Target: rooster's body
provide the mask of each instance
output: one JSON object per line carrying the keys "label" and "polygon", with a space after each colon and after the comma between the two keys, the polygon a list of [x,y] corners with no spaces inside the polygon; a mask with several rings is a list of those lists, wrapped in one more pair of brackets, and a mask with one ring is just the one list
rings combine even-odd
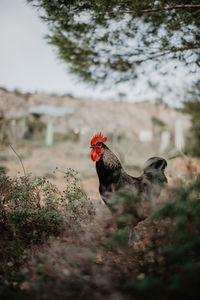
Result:
{"label": "rooster's body", "polygon": [[157,157],[153,157],[147,160],[145,164],[143,174],[139,177],[134,177],[126,173],[117,157],[104,143],[107,139],[100,135],[96,135],[91,142],[92,149],[91,156],[92,160],[96,161],[96,168],[99,179],[99,191],[102,198],[105,203],[110,207],[112,206],[113,196],[114,193],[122,189],[127,189],[131,190],[136,194],[142,199],[150,199],[159,197],[162,186],[167,180],[164,171],[167,165],[167,163],[165,159]]}

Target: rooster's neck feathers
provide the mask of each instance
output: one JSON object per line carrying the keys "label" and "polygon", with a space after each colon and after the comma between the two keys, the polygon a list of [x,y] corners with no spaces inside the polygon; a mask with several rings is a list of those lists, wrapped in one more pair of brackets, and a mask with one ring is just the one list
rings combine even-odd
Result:
{"label": "rooster's neck feathers", "polygon": [[103,166],[107,171],[111,171],[115,170],[122,169],[122,166],[119,160],[115,154],[107,147],[105,147],[105,149],[99,161],[96,165],[99,166],[100,164],[102,168]]}
{"label": "rooster's neck feathers", "polygon": [[113,152],[106,146],[104,151],[99,161],[97,162],[96,163],[96,168],[99,179],[100,185],[100,190],[102,186],[104,187],[108,187],[114,183],[116,185],[119,180],[120,174],[123,169],[119,160]]}

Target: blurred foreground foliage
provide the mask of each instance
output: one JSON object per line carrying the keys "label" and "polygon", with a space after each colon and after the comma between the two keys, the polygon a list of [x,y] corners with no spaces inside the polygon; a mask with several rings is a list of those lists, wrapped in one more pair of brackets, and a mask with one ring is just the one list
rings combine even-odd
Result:
{"label": "blurred foreground foliage", "polygon": [[[134,203],[135,211],[133,216],[128,215],[124,209],[122,215],[117,215],[116,220],[119,229],[110,235],[105,244],[106,249],[108,249],[119,255],[123,254],[122,264],[121,269],[122,277],[118,284],[123,292],[123,299],[152,299],[156,300],[165,299],[197,299],[200,292],[199,277],[200,279],[200,220],[199,216],[200,212],[200,176],[190,183],[177,182],[175,187],[171,188],[168,192],[167,199],[165,203],[154,209],[150,217],[134,225],[134,215],[139,216],[140,207],[136,198]],[[122,203],[124,197],[124,205],[130,202],[130,195],[123,192],[117,196],[118,202]],[[131,269],[128,275],[124,270],[124,261],[126,261],[125,266]],[[129,229],[133,226],[132,231]],[[120,227],[123,223],[124,227]]]}
{"label": "blurred foreground foliage", "polygon": [[[116,295],[121,299],[197,299],[200,292],[199,280],[200,276],[200,176],[188,183],[178,181],[175,186],[166,191],[166,200],[149,215],[146,219],[134,224],[140,213],[139,199],[135,198],[135,210],[134,214],[130,212],[130,194],[122,192],[117,197],[118,208],[116,222],[119,227],[113,231],[109,231],[107,225],[105,239],[100,241],[99,228],[96,228],[96,233],[90,241],[87,235],[92,227],[84,227],[85,222],[93,227],[95,225],[91,221],[94,214],[94,208],[80,188],[76,173],[72,169],[68,169],[65,173],[67,184],[65,191],[61,192],[44,178],[21,177],[12,179],[2,173],[0,179],[0,194],[1,198],[0,217],[1,240],[0,247],[1,278],[0,285],[0,296],[12,299],[23,299],[23,297],[31,299],[56,299],[81,299],[85,298],[90,299],[115,299]],[[28,274],[16,272],[30,259],[30,248],[34,252],[48,237],[61,235],[64,228],[67,233],[67,242],[53,239],[41,252],[34,265],[32,261]],[[83,229],[76,240],[70,228],[77,225]],[[29,282],[29,289],[25,293],[21,288],[23,281]],[[126,198],[123,206],[121,197]],[[70,238],[74,242],[70,245]],[[132,232],[130,236],[130,227]]]}
{"label": "blurred foreground foliage", "polygon": [[[120,225],[125,222],[127,226],[122,227],[107,235],[103,243],[99,243],[98,234],[93,240],[93,244],[82,245],[82,251],[79,243],[74,247],[66,254],[66,258],[63,268],[68,270],[67,276],[63,279],[59,272],[52,274],[45,270],[43,276],[37,283],[37,294],[40,300],[44,294],[52,300],[55,295],[60,299],[71,299],[72,295],[75,299],[115,299],[116,295],[121,299],[152,299],[156,300],[179,299],[197,299],[200,292],[199,280],[200,274],[200,221],[199,217],[200,207],[200,176],[195,180],[187,184],[182,182],[178,183],[176,187],[170,189],[167,202],[158,208],[155,209],[151,216],[135,225],[134,225],[132,237],[127,227],[133,222],[124,210],[122,216],[123,222],[120,221]],[[40,257],[42,261],[43,269],[47,268],[48,263]],[[126,194],[129,200],[125,199],[125,204],[129,203],[130,194]],[[119,226],[119,215],[116,220]],[[93,249],[93,255],[89,252]],[[53,288],[52,282],[56,282]],[[53,259],[51,255],[49,259]],[[136,204],[136,209],[139,208]],[[66,259],[70,257],[69,261]]]}
{"label": "blurred foreground foliage", "polygon": [[31,250],[40,245],[50,237],[59,235],[65,230],[69,231],[73,226],[77,225],[81,226],[92,218],[94,211],[94,207],[85,194],[81,191],[77,177],[77,173],[73,169],[69,169],[65,172],[66,183],[66,187],[63,192],[59,191],[56,186],[52,184],[44,177],[31,177],[31,175],[13,178],[6,176],[4,170],[0,173],[0,232],[1,236],[0,247],[0,298],[5,297],[9,297],[17,293],[16,285],[21,282],[22,278],[18,272],[20,267],[31,257]]}
{"label": "blurred foreground foliage", "polygon": [[143,265],[140,271],[143,274],[142,279],[130,281],[127,285],[129,290],[140,299],[197,299],[200,292],[199,280],[200,276],[200,221],[199,217],[200,209],[200,177],[187,185],[181,183],[176,187],[171,190],[171,200],[162,207],[156,210],[152,215],[153,233],[151,237],[151,245],[143,255],[147,255],[150,253],[154,257],[152,261]]}

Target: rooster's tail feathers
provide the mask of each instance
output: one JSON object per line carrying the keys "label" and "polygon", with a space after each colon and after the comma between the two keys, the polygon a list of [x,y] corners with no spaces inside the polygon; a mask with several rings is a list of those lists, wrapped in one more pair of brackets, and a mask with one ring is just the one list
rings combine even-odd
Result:
{"label": "rooster's tail feathers", "polygon": [[144,172],[149,171],[147,170],[152,170],[152,169],[160,171],[164,171],[167,165],[167,161],[163,158],[159,157],[152,157],[148,159],[145,163],[143,168]]}

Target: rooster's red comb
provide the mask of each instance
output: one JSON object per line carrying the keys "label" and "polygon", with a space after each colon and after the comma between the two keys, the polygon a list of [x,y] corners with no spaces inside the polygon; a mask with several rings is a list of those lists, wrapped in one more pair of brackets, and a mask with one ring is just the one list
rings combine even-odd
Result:
{"label": "rooster's red comb", "polygon": [[92,145],[94,145],[99,142],[106,142],[107,141],[107,137],[102,137],[104,136],[100,133],[97,133],[92,139],[90,143]]}

